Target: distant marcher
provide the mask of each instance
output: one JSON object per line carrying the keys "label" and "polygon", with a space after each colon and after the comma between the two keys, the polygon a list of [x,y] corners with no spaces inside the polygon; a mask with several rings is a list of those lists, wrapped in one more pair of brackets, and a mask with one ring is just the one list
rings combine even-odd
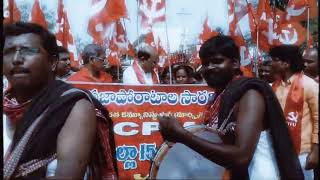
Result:
{"label": "distant marcher", "polygon": [[309,48],[311,49],[306,49],[303,54],[303,58],[305,62],[305,67],[304,71],[306,75],[312,78],[318,82],[319,82],[319,72],[318,53],[318,49],[316,48]]}
{"label": "distant marcher", "polygon": [[123,74],[123,83],[126,84],[131,84],[135,85],[144,84],[151,85],[160,83],[158,75],[156,71],[155,72],[155,68],[159,61],[159,57],[157,51],[152,47],[148,45],[143,45],[138,49],[137,56],[134,60],[133,64],[127,68],[125,70]]}
{"label": "distant marcher", "polygon": [[65,80],[74,73],[73,72],[71,69],[70,55],[67,49],[61,46],[58,46],[58,62],[56,70],[56,74],[57,78],[62,79],[60,80]]}
{"label": "distant marcher", "polygon": [[194,82],[194,80],[192,76],[194,71],[192,67],[188,65],[184,64],[182,64],[173,69],[173,75],[175,82],[175,84],[193,84]]}
{"label": "distant marcher", "polygon": [[303,73],[304,64],[302,55],[298,46],[288,45],[284,45],[280,46],[277,46],[270,49],[270,55],[272,58],[272,70],[274,74],[279,74],[280,79],[278,79],[271,85],[278,99],[283,110],[286,121],[290,131],[291,137],[294,143],[296,152],[299,156],[300,163],[303,170],[305,179],[313,179],[313,169],[318,166],[319,156],[319,144],[318,110],[319,84]]}
{"label": "distant marcher", "polygon": [[86,46],[85,47],[82,53],[82,57],[84,65],[78,72],[70,76],[67,80],[70,81],[76,81],[91,82],[108,83],[112,83],[112,76],[109,74],[105,72],[105,67],[107,63],[106,55],[104,49],[100,46],[96,44],[90,44]]}
{"label": "distant marcher", "polygon": [[169,66],[165,67],[160,76],[160,80],[161,84],[170,84],[170,73]]}

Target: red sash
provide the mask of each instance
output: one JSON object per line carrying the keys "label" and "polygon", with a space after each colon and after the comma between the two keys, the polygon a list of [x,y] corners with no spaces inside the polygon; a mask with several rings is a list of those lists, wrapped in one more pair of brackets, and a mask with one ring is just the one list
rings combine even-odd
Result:
{"label": "red sash", "polygon": [[16,124],[21,120],[28,106],[31,102],[31,100],[25,102],[21,104],[20,104],[14,99],[10,99],[8,93],[5,92],[5,95],[3,99],[3,111],[6,116],[8,116],[8,119],[12,122],[10,123]]}
{"label": "red sash", "polygon": [[205,113],[204,118],[204,122],[207,123],[208,126],[213,128],[217,128],[218,124],[218,114],[219,114],[221,98],[224,91],[223,92],[219,94],[219,95],[213,103],[209,104],[208,105],[207,111]]}
{"label": "red sash", "polygon": [[[217,128],[218,124],[218,117],[220,109],[221,99],[221,98],[225,91],[225,88],[219,95],[214,102],[207,105],[207,110],[204,115],[204,122],[207,123],[208,126],[213,128]],[[231,81],[230,83],[238,79],[243,76],[235,76]]]}
{"label": "red sash", "polygon": [[[133,69],[137,77],[138,81],[142,84],[146,84],[146,81],[143,74],[144,74],[144,73],[141,68],[142,67],[139,67],[137,60],[134,60],[133,65]],[[159,80],[157,75],[153,69],[152,72],[152,78],[153,84],[159,84]]]}
{"label": "red sash", "polygon": [[[284,113],[290,133],[297,153],[301,152],[300,151],[301,141],[301,127],[303,114],[304,94],[304,89],[302,81],[303,77],[303,73],[298,73],[293,76],[295,76],[288,93],[284,109]],[[272,88],[275,93],[277,89],[280,85],[281,81],[276,81],[273,85]]]}

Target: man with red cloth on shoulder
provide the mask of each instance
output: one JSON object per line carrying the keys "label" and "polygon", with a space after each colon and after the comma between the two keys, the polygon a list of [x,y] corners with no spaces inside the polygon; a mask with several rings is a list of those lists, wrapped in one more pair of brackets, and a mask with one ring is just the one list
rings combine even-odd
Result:
{"label": "man with red cloth on shoulder", "polygon": [[270,55],[272,58],[272,71],[281,77],[272,84],[272,87],[282,107],[290,133],[304,173],[305,179],[313,179],[313,169],[317,168],[319,154],[318,138],[319,134],[318,127],[318,100],[319,86],[313,79],[303,74],[304,65],[302,55],[299,49],[299,47],[291,45],[280,45],[282,46],[273,47],[270,51]]}
{"label": "man with red cloth on shoulder", "polygon": [[143,84],[151,85],[155,84],[159,84],[159,79],[158,75],[155,71],[155,67],[159,61],[159,59],[157,51],[152,47],[148,45],[144,44],[138,49],[137,56],[134,60],[133,64],[126,69],[123,73],[123,83],[126,84],[136,85]]}
{"label": "man with red cloth on shoulder", "polygon": [[84,49],[82,55],[82,57],[84,65],[79,71],[68,78],[67,81],[76,81],[91,82],[108,83],[112,83],[112,76],[104,71],[106,63],[106,56],[105,52],[103,48],[96,44],[88,44]]}

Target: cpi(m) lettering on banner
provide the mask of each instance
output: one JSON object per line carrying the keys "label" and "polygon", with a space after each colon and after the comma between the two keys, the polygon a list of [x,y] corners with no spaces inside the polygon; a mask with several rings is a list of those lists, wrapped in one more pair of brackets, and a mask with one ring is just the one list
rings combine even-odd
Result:
{"label": "cpi(m) lettering on banner", "polygon": [[212,90],[205,86],[134,86],[106,84],[96,84],[74,83],[76,87],[89,90],[108,110],[113,121],[116,146],[116,156],[120,179],[134,179],[134,177],[147,177],[154,156],[163,142],[163,140],[159,132],[159,124],[157,117],[163,115],[170,115],[175,117],[182,122],[184,126],[203,123],[203,119],[207,101],[215,95]]}

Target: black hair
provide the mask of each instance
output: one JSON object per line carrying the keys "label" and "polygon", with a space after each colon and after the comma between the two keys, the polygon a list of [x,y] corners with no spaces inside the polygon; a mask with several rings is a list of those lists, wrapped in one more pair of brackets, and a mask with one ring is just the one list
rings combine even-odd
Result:
{"label": "black hair", "polygon": [[161,73],[161,75],[159,76],[164,77],[169,73],[169,66],[168,66],[166,67],[165,67]]}
{"label": "black hair", "polygon": [[[223,120],[227,119],[227,121],[224,127],[227,127],[229,123],[236,121],[236,114],[232,113],[229,119],[226,117],[229,115],[230,111],[235,104],[244,94],[250,90],[254,90],[258,92],[264,97],[265,107],[264,119],[263,121],[264,125],[270,134],[271,135],[272,145],[276,160],[279,170],[280,179],[303,179],[303,172],[300,165],[299,161],[298,156],[294,148],[294,145],[290,136],[289,130],[285,120],[286,119],[280,104],[270,85],[263,81],[257,78],[252,78],[242,77],[234,81],[233,81],[228,85],[223,94],[221,98],[221,102],[220,107],[218,118],[218,129],[223,125]],[[248,176],[243,177],[242,175],[247,175],[247,167],[243,173],[243,169],[235,168],[231,169],[232,175],[231,179],[249,179]],[[232,136],[235,137],[235,133],[231,133]],[[240,177],[237,176],[239,172]]]}
{"label": "black hair", "polygon": [[188,65],[182,64],[183,65],[179,65],[173,69],[173,74],[175,78],[176,76],[176,72],[181,69],[184,69],[186,72],[188,77],[191,78],[193,74],[194,71],[192,67]]}
{"label": "black hair", "polygon": [[202,64],[206,64],[209,58],[215,55],[219,54],[231,59],[233,61],[239,61],[240,57],[239,47],[238,47],[233,39],[229,36],[222,35],[218,35],[218,36],[213,37],[204,42],[200,49],[199,54]]}
{"label": "black hair", "polygon": [[42,41],[43,48],[47,51],[49,55],[53,57],[57,57],[58,52],[57,47],[56,39],[55,35],[50,32],[46,29],[39,25],[34,23],[24,22],[15,22],[17,23],[8,24],[4,25],[3,30],[3,42],[7,36],[17,36],[23,34],[31,33],[39,35]]}
{"label": "black hair", "polygon": [[279,58],[280,61],[283,61],[288,63],[289,65],[290,63],[290,71],[293,73],[299,72],[303,70],[304,68],[304,64],[301,51],[300,50],[298,46],[292,45],[279,45],[281,46],[276,46],[271,48],[269,53],[272,58]]}
{"label": "black hair", "polygon": [[83,60],[83,64],[88,64],[90,59],[90,57],[94,56],[95,57],[99,56],[100,54],[104,52],[104,49],[100,46],[96,44],[90,44],[86,45],[81,55]]}
{"label": "black hair", "polygon": [[144,61],[148,60],[150,58],[150,54],[144,51],[140,51],[142,50],[138,51],[137,56],[139,60]]}
{"label": "black hair", "polygon": [[58,46],[57,49],[58,53],[69,53],[69,52],[66,48],[62,46]]}

